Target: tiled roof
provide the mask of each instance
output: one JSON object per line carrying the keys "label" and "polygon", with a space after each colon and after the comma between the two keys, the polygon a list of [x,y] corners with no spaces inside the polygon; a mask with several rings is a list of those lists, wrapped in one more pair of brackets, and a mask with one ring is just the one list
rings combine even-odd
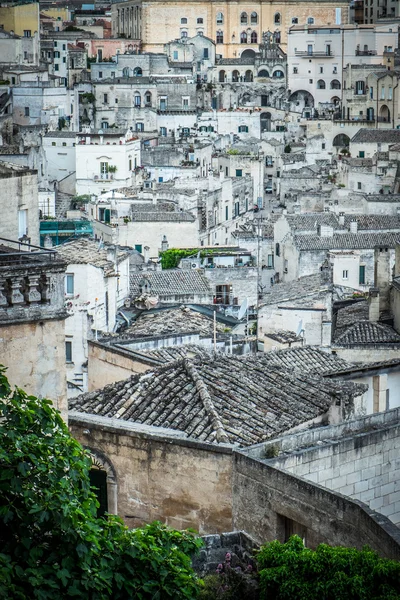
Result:
{"label": "tiled roof", "polygon": [[318,225],[325,225],[330,226],[336,229],[339,227],[339,223],[335,214],[322,212],[323,213],[294,214],[286,215],[286,219],[291,229],[299,231],[309,232],[316,231]]}
{"label": "tiled roof", "polygon": [[182,431],[191,438],[207,442],[236,444],[246,446],[266,440],[326,413],[330,406],[339,400],[345,403],[351,398],[361,395],[367,386],[342,381],[338,382],[298,372],[290,372],[274,367],[265,368],[265,363],[253,354],[249,359],[216,354],[207,359],[198,360],[185,358],[141,375],[137,374],[126,380],[109,385],[102,389],[79,396],[70,402],[70,410]]}
{"label": "tiled roof", "polygon": [[189,344],[184,345],[164,347],[149,351],[142,351],[139,353],[143,355],[144,359],[148,358],[159,361],[161,363],[166,363],[175,361],[182,358],[193,358],[197,355],[206,359],[210,358],[210,353],[203,347],[199,345]]}
{"label": "tiled roof", "polygon": [[396,129],[372,129],[366,128],[364,129],[360,129],[351,140],[351,143],[396,143],[400,142],[400,130]]}
{"label": "tiled roof", "polygon": [[400,368],[400,357],[398,358],[391,359],[384,361],[378,361],[370,363],[358,363],[350,364],[345,368],[337,370],[331,373],[331,375],[340,377],[342,375],[353,373],[361,371],[382,370],[391,368],[396,366]]}
{"label": "tiled roof", "polygon": [[[136,321],[121,333],[117,339],[128,339],[134,337],[156,336],[177,333],[198,332],[202,335],[211,335],[213,332],[213,319],[186,307],[178,308],[164,309],[156,311],[146,311],[141,314]],[[227,326],[217,321],[216,327],[218,332],[223,332]]]}
{"label": "tiled roof", "polygon": [[302,277],[297,280],[283,283],[279,283],[273,286],[264,296],[262,304],[267,305],[275,304],[281,302],[289,301],[317,294],[323,289],[327,289],[327,284],[322,284],[320,272],[315,274]]}
{"label": "tiled roof", "polygon": [[345,227],[349,230],[351,221],[356,220],[357,224],[358,230],[398,230],[400,231],[400,215],[371,215],[361,214],[359,215],[345,215],[344,220]]}
{"label": "tiled roof", "polygon": [[145,222],[152,221],[171,222],[195,222],[195,216],[190,213],[186,212],[170,212],[172,211],[160,212],[151,211],[143,212],[138,212],[132,211],[132,221],[140,221]]}
{"label": "tiled roof", "polygon": [[348,345],[381,344],[400,344],[400,335],[392,328],[390,326],[379,323],[367,321],[359,321],[350,327],[335,340],[335,345],[343,346]]}
{"label": "tiled roof", "polygon": [[378,246],[385,246],[394,248],[397,242],[400,238],[400,234],[391,232],[373,233],[361,232],[355,233],[335,233],[330,237],[321,237],[317,235],[294,235],[295,244],[299,250],[305,251],[310,250],[357,249],[372,249]]}
{"label": "tiled roof", "polygon": [[368,320],[369,310],[367,300],[362,300],[343,307],[337,311],[334,338],[338,338],[350,327],[359,321],[364,321]]}
{"label": "tiled roof", "polygon": [[145,274],[133,273],[130,276],[130,292],[132,296],[137,297],[140,293],[140,285],[146,278],[149,282],[151,287],[151,294],[166,296],[175,295],[202,294],[211,294],[211,289],[207,278],[201,273],[196,270],[180,270],[169,270],[154,272],[149,272]]}
{"label": "tiled roof", "polygon": [[[100,247],[100,242],[85,238],[78,238],[56,247],[56,249],[59,255],[69,264],[90,264],[96,267],[103,269],[106,276],[112,276],[116,274],[114,262],[107,257],[107,246]],[[124,251],[118,250],[117,261],[120,262],[129,257],[130,252],[125,250]]]}
{"label": "tiled roof", "polygon": [[317,375],[321,375],[328,372],[342,371],[350,366],[349,363],[330,353],[313,346],[302,346],[304,347],[291,348],[264,353],[261,357],[261,361],[268,366],[272,365],[286,369],[289,371],[301,371],[305,373],[313,373]]}
{"label": "tiled roof", "polygon": [[288,343],[299,342],[303,339],[294,332],[283,330],[279,330],[273,332],[265,333],[265,337],[267,337],[275,341],[282,343]]}
{"label": "tiled roof", "polygon": [[364,198],[367,202],[372,202],[393,203],[400,203],[400,194],[373,194],[369,195],[365,195]]}

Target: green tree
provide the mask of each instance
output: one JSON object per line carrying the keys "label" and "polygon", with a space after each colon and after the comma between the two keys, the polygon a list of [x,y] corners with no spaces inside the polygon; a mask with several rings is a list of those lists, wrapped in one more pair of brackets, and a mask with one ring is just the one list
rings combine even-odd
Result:
{"label": "green tree", "polygon": [[109,515],[103,519],[97,519],[96,514],[98,503],[89,483],[90,458],[69,432],[67,427],[50,401],[30,396],[20,389],[11,390],[4,368],[0,366],[0,598],[20,600],[67,598],[91,600],[118,599],[192,599],[198,596],[200,582],[192,570],[190,556],[201,545],[190,532],[180,533],[158,523],[129,531],[118,517]]}
{"label": "green tree", "polygon": [[293,536],[284,545],[275,540],[261,548],[257,559],[260,571],[261,600],[400,600],[400,562],[380,558],[377,553],[366,547],[360,551],[354,548],[336,547],[320,544],[315,551],[305,548],[301,537]]}

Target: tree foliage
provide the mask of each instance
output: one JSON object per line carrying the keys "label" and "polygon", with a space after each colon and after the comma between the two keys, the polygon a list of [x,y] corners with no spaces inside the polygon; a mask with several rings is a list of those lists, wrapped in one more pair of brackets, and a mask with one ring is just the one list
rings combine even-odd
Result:
{"label": "tree foliage", "polygon": [[380,558],[377,553],[366,547],[360,551],[354,548],[336,547],[320,544],[315,551],[305,548],[300,537],[294,535],[285,545],[275,540],[261,548],[257,559],[260,571],[261,599],[280,600],[400,600],[400,562]]}
{"label": "tree foliage", "polygon": [[11,390],[4,369],[0,366],[0,598],[52,600],[60,598],[70,598],[90,600],[121,599],[159,600],[197,598],[200,583],[191,567],[190,556],[201,544],[190,532],[180,533],[157,523],[129,531],[118,517],[109,515],[104,520],[96,517],[98,502],[90,487],[89,475],[90,457],[70,434],[67,427],[50,401],[30,396],[20,389]]}

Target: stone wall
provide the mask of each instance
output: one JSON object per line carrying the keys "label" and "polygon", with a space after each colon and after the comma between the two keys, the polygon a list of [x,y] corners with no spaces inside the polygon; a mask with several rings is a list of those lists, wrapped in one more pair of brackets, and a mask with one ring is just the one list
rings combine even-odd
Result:
{"label": "stone wall", "polygon": [[[400,525],[400,427],[399,423],[400,409],[395,409],[386,413],[381,413],[352,422],[353,429],[358,425],[357,431],[346,429],[347,424],[313,430],[294,436],[288,436],[289,440],[283,439],[273,446],[275,451],[285,451],[284,455],[268,460],[268,464],[296,475],[353,499],[362,501],[372,509],[387,517],[396,525]],[[266,445],[266,454],[270,445]]]}
{"label": "stone wall", "polygon": [[236,531],[227,533],[202,536],[204,545],[199,554],[193,560],[193,567],[202,577],[206,574],[215,573],[218,564],[223,564],[227,553],[232,554],[232,566],[235,567],[235,563],[238,559],[253,566],[254,562],[253,556],[255,550],[259,549],[259,544],[244,531]]}
{"label": "stone wall", "polygon": [[234,529],[245,531],[261,543],[275,539],[283,541],[292,533],[297,532],[305,538],[305,542],[308,547],[314,548],[320,543],[326,543],[361,548],[367,544],[384,557],[400,559],[400,530],[385,517],[377,514],[359,501],[351,500],[315,484],[275,468],[260,460],[254,459],[240,452],[235,452],[233,474],[233,523]]}
{"label": "stone wall", "polygon": [[231,496],[232,474],[232,456],[230,447],[213,445],[184,439],[184,434],[164,429],[123,422],[113,419],[78,414],[71,411],[69,418],[71,433],[79,442],[97,455],[106,456],[114,471],[117,487],[117,512],[131,528],[157,519],[179,529],[192,527],[202,534],[232,530]]}

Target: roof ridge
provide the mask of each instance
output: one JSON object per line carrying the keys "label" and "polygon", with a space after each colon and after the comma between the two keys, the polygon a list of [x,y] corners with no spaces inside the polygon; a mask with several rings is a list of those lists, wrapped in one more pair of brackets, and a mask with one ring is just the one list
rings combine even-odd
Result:
{"label": "roof ridge", "polygon": [[229,443],[229,438],[222,424],[221,420],[215,407],[206,385],[201,378],[199,373],[193,363],[189,359],[185,358],[183,361],[183,365],[187,373],[194,383],[205,410],[210,416],[215,430],[217,442]]}

